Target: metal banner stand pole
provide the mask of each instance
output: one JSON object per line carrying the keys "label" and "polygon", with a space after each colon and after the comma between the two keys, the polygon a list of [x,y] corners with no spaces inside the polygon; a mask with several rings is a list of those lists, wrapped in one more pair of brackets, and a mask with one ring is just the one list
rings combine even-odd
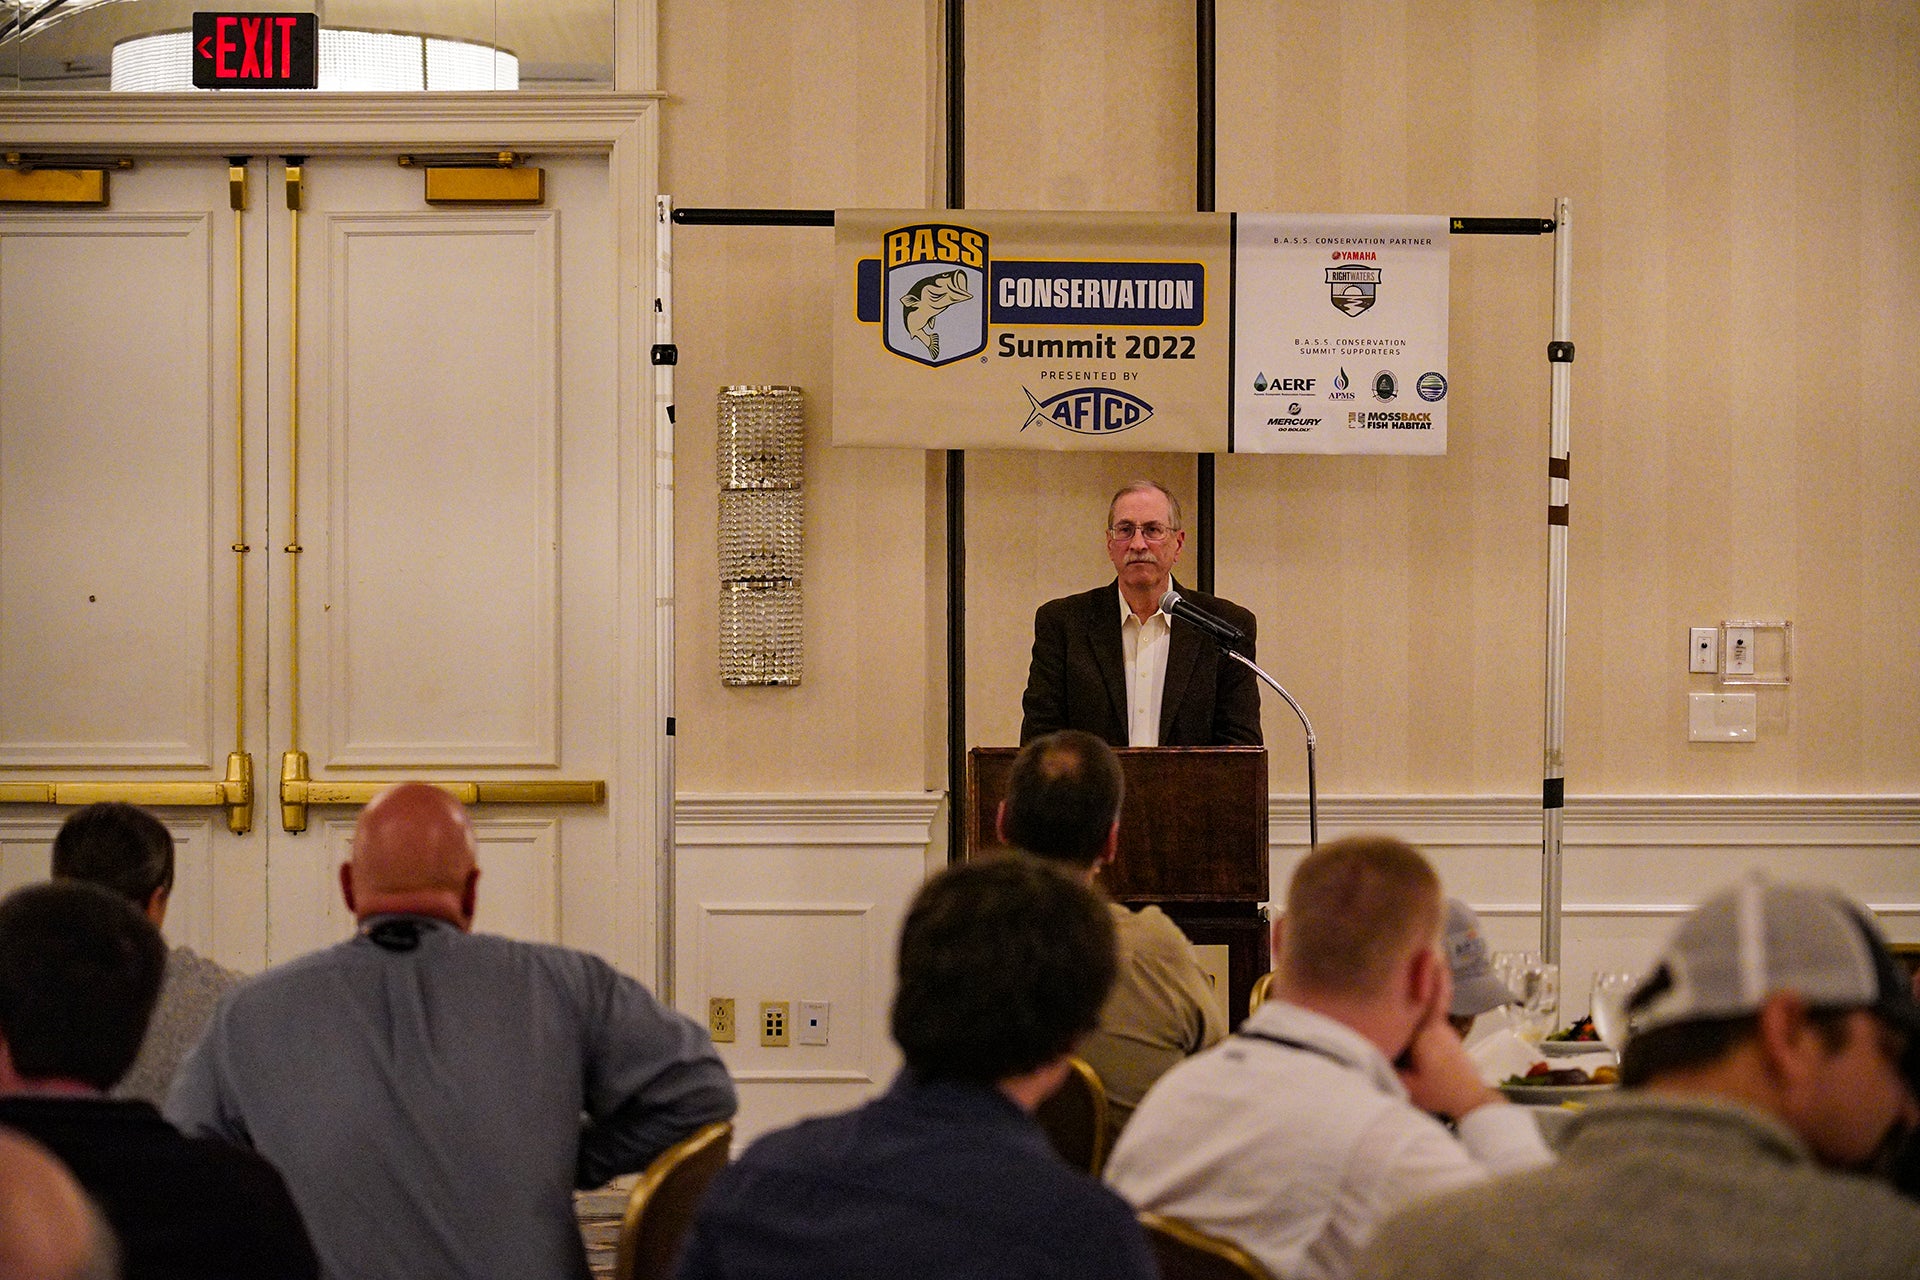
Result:
{"label": "metal banner stand pole", "polygon": [[1564,786],[1564,749],[1567,569],[1570,462],[1570,384],[1574,345],[1570,338],[1570,282],[1571,278],[1570,199],[1556,198],[1554,219],[1553,334],[1547,350],[1550,364],[1550,428],[1548,538],[1549,547],[1541,891],[1541,948],[1544,961],[1558,963],[1561,955]]}

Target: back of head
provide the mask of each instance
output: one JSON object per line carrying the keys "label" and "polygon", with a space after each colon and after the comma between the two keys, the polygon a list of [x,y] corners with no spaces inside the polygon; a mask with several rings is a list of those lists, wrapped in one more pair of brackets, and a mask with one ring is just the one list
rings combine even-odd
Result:
{"label": "back of head", "polygon": [[1385,991],[1400,960],[1413,951],[1438,941],[1442,899],[1438,877],[1420,853],[1403,841],[1385,835],[1358,835],[1321,846],[1299,863],[1289,884],[1279,960],[1280,975],[1293,989],[1349,998],[1365,998]]}
{"label": "back of head", "polygon": [[461,803],[439,788],[411,781],[386,790],[369,802],[357,819],[352,845],[351,872],[354,911],[361,918],[382,913],[409,913],[436,916],[465,924],[471,911],[471,881],[476,873],[476,846],[470,821]]}
{"label": "back of head", "polygon": [[1091,733],[1063,729],[1030,742],[1016,757],[1009,777],[1005,801],[1004,832],[1007,841],[1027,853],[1084,868],[1102,858],[1118,817],[1123,796],[1123,781],[1118,759],[1106,742]]}
{"label": "back of head", "polygon": [[65,1166],[38,1144],[19,1134],[0,1128],[0,1276],[7,1280],[110,1280],[119,1274],[112,1237],[100,1216]]}
{"label": "back of head", "polygon": [[21,888],[0,901],[0,1036],[6,1043],[15,1073],[29,1080],[67,1080],[106,1091],[126,1073],[137,1053],[160,988],[167,952],[157,929],[129,902],[91,884],[58,881]]}
{"label": "back of head", "polygon": [[1056,869],[1029,858],[1005,857],[960,864],[933,877],[916,896],[903,926],[898,950],[898,985],[892,1011],[892,1031],[913,1073],[923,1080],[954,1079],[987,1085],[1028,1072],[1068,1053],[1094,1027],[1115,975],[1115,933],[1109,909],[1091,890]]}
{"label": "back of head", "polygon": [[174,843],[170,832],[155,816],[133,805],[116,802],[103,802],[80,807],[64,821],[54,840],[51,871],[55,878],[85,881],[107,889],[144,909],[156,891],[172,887],[174,876]]}
{"label": "back of head", "polygon": [[1871,1010],[1904,1038],[1908,1049],[1901,1069],[1920,1097],[1920,1010],[1910,985],[1870,915],[1838,892],[1819,885],[1770,882],[1755,874],[1712,896],[1677,926],[1649,974],[1627,1001],[1633,1035],[1622,1058],[1622,1082],[1638,1086],[1662,1074],[1709,1065],[1753,1032],[1755,1017],[1775,992],[1794,992],[1816,1013],[1835,1014],[1858,1009]]}

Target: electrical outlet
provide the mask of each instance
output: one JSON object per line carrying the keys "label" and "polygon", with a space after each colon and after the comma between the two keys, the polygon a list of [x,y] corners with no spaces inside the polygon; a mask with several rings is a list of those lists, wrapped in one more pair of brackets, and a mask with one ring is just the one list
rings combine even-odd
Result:
{"label": "electrical outlet", "polygon": [[708,1024],[711,1039],[716,1043],[732,1043],[735,1039],[735,1003],[732,997],[713,997],[709,999]]}
{"label": "electrical outlet", "polygon": [[804,1001],[799,1001],[797,1022],[794,1033],[795,1043],[803,1045],[826,1046],[829,1042],[831,1003],[824,1001]]}
{"label": "electrical outlet", "polygon": [[1689,672],[1712,674],[1718,672],[1719,639],[1719,627],[1695,627],[1690,629]]}
{"label": "electrical outlet", "polygon": [[760,1043],[764,1046],[785,1046],[789,1044],[789,1003],[785,1001],[761,1002],[761,1030]]}

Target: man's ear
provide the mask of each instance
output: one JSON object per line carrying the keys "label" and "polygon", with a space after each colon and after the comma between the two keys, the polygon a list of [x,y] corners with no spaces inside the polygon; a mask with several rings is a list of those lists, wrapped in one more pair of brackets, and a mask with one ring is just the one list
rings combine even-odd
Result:
{"label": "man's ear", "polygon": [[1110,829],[1097,864],[1103,867],[1111,864],[1116,860],[1120,829],[1119,819],[1116,817]]}
{"label": "man's ear", "polygon": [[1441,962],[1438,949],[1433,946],[1422,946],[1414,950],[1406,965],[1407,998],[1415,1007],[1426,1008],[1438,1002],[1443,982],[1450,978],[1450,971]]}
{"label": "man's ear", "polygon": [[1826,1052],[1825,1042],[1812,1022],[1806,1000],[1799,992],[1781,991],[1769,996],[1756,1015],[1757,1026],[1756,1039],[1766,1071],[1776,1085],[1790,1086],[1803,1080]]}
{"label": "man's ear", "polygon": [[470,927],[475,916],[477,905],[477,883],[480,876],[480,869],[477,865],[469,869],[461,889],[460,905],[465,925]]}
{"label": "man's ear", "polygon": [[1003,799],[997,804],[994,823],[995,835],[997,842],[1004,845],[1008,843],[1006,829],[1007,802]]}
{"label": "man's ear", "polygon": [[352,876],[352,867],[350,862],[343,862],[339,869],[339,876],[342,896],[349,913],[357,914]]}
{"label": "man's ear", "polygon": [[1270,926],[1269,949],[1269,960],[1270,970],[1275,971],[1279,970],[1285,929],[1285,916],[1283,912],[1274,917]]}

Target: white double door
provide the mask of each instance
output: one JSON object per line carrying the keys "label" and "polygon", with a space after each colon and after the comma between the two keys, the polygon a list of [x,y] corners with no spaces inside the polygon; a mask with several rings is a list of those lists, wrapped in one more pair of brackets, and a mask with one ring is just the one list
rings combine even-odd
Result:
{"label": "white double door", "polygon": [[[410,777],[479,787],[480,928],[585,947],[644,971],[649,959],[619,888],[645,882],[646,868],[623,864],[610,813],[648,803],[617,772],[619,718],[635,655],[622,654],[620,504],[612,213],[605,156],[545,157],[547,199],[540,206],[427,206],[421,172],[384,157],[306,158],[290,210],[288,161],[259,155],[244,161],[245,210],[235,212],[229,157],[147,158],[112,176],[109,208],[0,211],[0,799],[0,885],[43,877],[51,834],[76,800],[112,794],[149,802],[174,831],[179,854],[169,936],[250,971],[345,937],[351,926],[336,886],[358,798],[376,784]],[[234,758],[252,763],[252,810],[169,801],[240,792]]]}

